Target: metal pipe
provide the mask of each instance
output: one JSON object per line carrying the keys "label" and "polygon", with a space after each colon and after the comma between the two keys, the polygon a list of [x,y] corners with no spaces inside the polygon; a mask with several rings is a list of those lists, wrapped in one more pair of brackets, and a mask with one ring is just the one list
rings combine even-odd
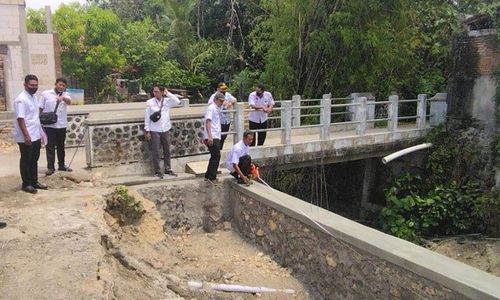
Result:
{"label": "metal pipe", "polygon": [[434,145],[431,143],[425,143],[403,149],[399,151],[393,153],[382,158],[382,163],[386,164],[391,161],[402,156],[415,151],[424,149],[432,147]]}

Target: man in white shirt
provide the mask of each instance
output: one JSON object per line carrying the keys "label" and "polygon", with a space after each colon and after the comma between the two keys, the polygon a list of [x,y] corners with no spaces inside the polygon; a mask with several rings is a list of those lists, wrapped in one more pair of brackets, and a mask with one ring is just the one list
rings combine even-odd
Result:
{"label": "man in white shirt", "polygon": [[[144,124],[145,138],[152,141],[152,152],[153,168],[156,176],[162,179],[163,177],[163,173],[160,167],[160,145],[163,149],[164,166],[165,174],[173,176],[177,176],[171,168],[170,147],[170,131],[172,127],[170,119],[170,108],[180,104],[180,99],[163,87],[157,85],[153,87],[153,93],[154,97],[146,101],[145,119]],[[159,119],[155,118],[157,115]]]}
{"label": "man in white shirt", "polygon": [[216,176],[220,160],[220,148],[221,132],[220,113],[220,109],[225,99],[224,95],[218,91],[214,97],[214,102],[208,106],[205,115],[204,142],[207,146],[211,154],[208,166],[205,175],[205,179],[213,183],[217,182]]}
{"label": "man in white shirt", "polygon": [[[274,100],[272,94],[269,92],[265,91],[265,88],[263,84],[257,84],[255,91],[250,94],[248,99],[249,105],[254,111],[250,112],[249,117],[249,126],[250,130],[268,129],[268,116],[272,111],[274,104]],[[256,132],[257,145],[263,145],[266,138],[266,132],[265,131],[261,132]],[[251,146],[255,146],[255,138],[251,145]]]}
{"label": "man in white shirt", "polygon": [[248,130],[243,133],[243,137],[241,141],[233,145],[230,151],[226,161],[226,166],[232,176],[238,180],[238,183],[246,184],[250,183],[248,176],[250,174],[251,158],[249,154],[249,145],[253,142],[254,138],[254,133]]}
{"label": "man in white shirt", "polygon": [[60,171],[73,171],[65,165],[65,149],[66,129],[68,124],[67,119],[67,106],[71,104],[71,98],[66,91],[67,81],[65,78],[57,78],[55,84],[55,88],[43,92],[40,104],[40,113],[45,112],[56,112],[57,118],[57,122],[53,124],[43,125],[45,131],[47,135],[48,141],[46,147],[47,169],[46,174],[47,176],[52,175],[55,171],[55,150],[57,147],[58,169]]}
{"label": "man in white shirt", "polygon": [[16,118],[14,125],[14,140],[18,143],[20,151],[20,170],[22,181],[22,190],[33,194],[37,193],[37,189],[47,189],[47,186],[38,182],[38,161],[40,154],[42,131],[39,118],[39,113],[38,102],[35,94],[38,88],[38,78],[34,75],[30,74],[25,76],[24,85],[24,90],[14,99],[14,107]]}
{"label": "man in white shirt", "polygon": [[234,105],[237,101],[235,97],[230,94],[227,90],[227,85],[223,82],[218,84],[216,93],[212,94],[209,99],[208,103],[209,105],[213,103],[214,97],[217,92],[224,94],[225,100],[221,108],[221,151],[223,148],[224,142],[227,137],[227,132],[229,131],[231,120],[231,114],[226,110],[232,110]]}

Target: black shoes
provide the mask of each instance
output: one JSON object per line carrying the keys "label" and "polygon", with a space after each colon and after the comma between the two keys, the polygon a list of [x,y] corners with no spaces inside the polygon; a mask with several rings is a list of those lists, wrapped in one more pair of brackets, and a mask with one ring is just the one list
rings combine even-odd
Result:
{"label": "black shoes", "polygon": [[178,175],[174,172],[171,170],[165,170],[165,174],[168,175],[177,177]]}
{"label": "black shoes", "polygon": [[7,225],[5,222],[0,222],[0,229],[5,228]]}
{"label": "black shoes", "polygon": [[47,190],[48,188],[48,186],[43,184],[39,182],[36,183],[32,186],[36,189],[40,189]]}
{"label": "black shoes", "polygon": [[60,166],[58,169],[58,171],[61,171],[72,172],[72,169],[66,166]]}
{"label": "black shoes", "polygon": [[159,172],[155,172],[154,176],[158,177],[159,179],[163,179],[163,174]]}
{"label": "black shoes", "polygon": [[30,186],[26,186],[22,188],[22,190],[28,193],[35,194],[37,193],[37,188],[36,190],[33,186],[29,185]]}
{"label": "black shoes", "polygon": [[56,169],[48,169],[45,173],[46,176],[50,176],[50,175],[54,174],[55,170]]}

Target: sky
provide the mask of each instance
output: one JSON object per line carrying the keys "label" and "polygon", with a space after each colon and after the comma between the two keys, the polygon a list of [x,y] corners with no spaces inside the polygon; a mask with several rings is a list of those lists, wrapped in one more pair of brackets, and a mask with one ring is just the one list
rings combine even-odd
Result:
{"label": "sky", "polygon": [[47,5],[51,6],[51,11],[54,12],[58,7],[61,3],[63,3],[67,4],[73,2],[78,2],[84,5],[85,1],[86,0],[25,0],[26,6],[27,7],[36,9],[45,7]]}

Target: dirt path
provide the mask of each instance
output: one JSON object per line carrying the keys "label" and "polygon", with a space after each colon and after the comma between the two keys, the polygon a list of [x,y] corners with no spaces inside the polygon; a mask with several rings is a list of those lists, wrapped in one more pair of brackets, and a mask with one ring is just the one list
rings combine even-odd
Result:
{"label": "dirt path", "polygon": [[[238,235],[229,229],[208,234],[198,230],[167,235],[163,231],[164,221],[156,209],[155,204],[135,193],[143,202],[147,211],[140,223],[134,226],[119,226],[114,218],[104,211],[105,203],[104,197],[112,188],[102,185],[100,178],[94,178],[92,174],[83,171],[56,175],[42,178],[52,188],[34,195],[19,191],[19,179],[13,176],[0,178],[0,218],[9,225],[0,231],[0,296],[5,299],[250,299],[308,299],[307,291],[286,269],[282,268],[257,249],[241,240]],[[260,295],[216,292],[206,288],[199,290],[190,290],[186,284],[191,280],[218,283],[226,283],[294,289],[295,295],[279,294],[264,294]]]}

